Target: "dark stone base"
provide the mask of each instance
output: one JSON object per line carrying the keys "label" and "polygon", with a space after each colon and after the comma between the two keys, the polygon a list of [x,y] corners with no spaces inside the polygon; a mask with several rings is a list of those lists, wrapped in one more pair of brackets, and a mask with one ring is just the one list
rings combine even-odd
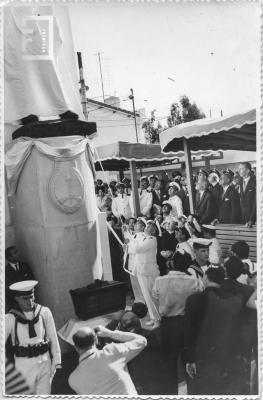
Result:
{"label": "dark stone base", "polygon": [[91,135],[97,131],[96,124],[95,122],[90,122],[82,121],[74,119],[61,119],[57,120],[43,121],[32,122],[22,126],[12,133],[12,139],[14,140],[20,137],[41,138],[53,137],[68,136],[79,135],[85,137]]}

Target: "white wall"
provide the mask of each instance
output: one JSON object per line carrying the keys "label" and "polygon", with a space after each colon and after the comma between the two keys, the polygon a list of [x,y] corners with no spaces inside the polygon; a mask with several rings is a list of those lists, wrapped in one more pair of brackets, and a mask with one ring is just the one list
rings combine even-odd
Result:
{"label": "white wall", "polygon": [[[92,142],[94,146],[98,146],[113,143],[119,141],[124,141],[129,142],[136,143],[136,135],[134,119],[131,115],[130,118],[127,113],[113,112],[114,110],[104,108],[98,109],[99,106],[94,104],[88,103],[89,118],[89,122],[97,122],[97,135]],[[139,141],[142,141],[143,137],[143,133],[141,129],[141,119],[137,117],[136,119],[138,128],[138,133]]]}

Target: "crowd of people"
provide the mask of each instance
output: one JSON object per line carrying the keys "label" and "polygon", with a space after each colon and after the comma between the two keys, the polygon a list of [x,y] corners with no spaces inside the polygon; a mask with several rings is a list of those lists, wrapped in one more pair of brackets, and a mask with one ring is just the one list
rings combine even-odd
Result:
{"label": "crowd of people", "polygon": [[[244,241],[233,242],[230,251],[230,257],[225,258],[216,235],[216,224],[243,224],[247,227],[252,227],[256,221],[256,175],[249,162],[240,163],[238,173],[226,168],[220,173],[216,168],[206,172],[202,167],[195,179],[195,212],[190,214],[187,181],[179,171],[174,172],[170,180],[167,173],[163,173],[160,179],[155,175],[141,177],[138,185],[141,216],[135,219],[131,183],[126,179],[121,182],[111,182],[109,188],[100,181],[96,182],[97,203],[100,211],[106,211],[111,228],[109,232],[112,258],[113,278],[119,280],[128,280],[135,300],[145,302],[148,309],[148,320],[144,323],[154,329],[160,326],[163,345],[168,357],[172,357],[171,366],[176,377],[178,356],[182,356],[187,373],[189,394],[225,394],[242,392],[240,382],[245,382],[246,361],[256,357],[256,266],[249,258],[249,245]],[[201,327],[203,319],[206,329],[217,327],[220,320],[221,328],[217,328],[217,336],[213,332],[211,343],[211,354],[209,348],[208,333]],[[242,331],[245,325],[247,330],[248,340],[246,346],[241,338],[233,346],[233,339]],[[207,346],[200,351],[202,340],[207,342]],[[116,234],[124,244],[122,247],[116,239]],[[243,327],[238,326],[242,319]],[[211,380],[211,374],[216,374]]]}
{"label": "crowd of people", "polygon": [[[216,235],[217,223],[242,223],[250,227],[256,222],[256,178],[249,163],[241,163],[238,176],[228,169],[220,173],[214,169],[208,172],[201,168],[195,182],[196,207],[194,213],[190,213],[188,192],[186,179],[177,171],[170,180],[165,172],[160,180],[156,175],[141,178],[139,184],[139,195],[141,216],[135,218],[130,184],[127,179],[119,183],[112,181],[108,188],[101,180],[96,182],[97,205],[100,210],[107,212],[113,275],[114,280],[126,282],[134,300],[133,308],[124,312],[120,319],[106,327],[98,326],[95,330],[87,326],[74,333],[73,340],[79,359],[79,364],[69,377],[69,385],[75,394],[98,395],[136,395],[138,391],[134,377],[141,373],[138,353],[146,354],[151,345],[145,332],[159,332],[162,360],[155,366],[151,380],[158,380],[158,370],[168,364],[167,374],[173,385],[173,391],[165,394],[177,394],[179,381],[186,380],[188,395],[249,395],[248,384],[251,379],[251,365],[257,363],[257,276],[256,265],[249,257],[249,245],[244,241],[232,242],[229,255],[225,258]],[[34,394],[49,394],[51,390],[51,380],[61,363],[61,357],[53,319],[50,310],[35,303],[34,288],[37,284],[28,265],[21,263],[16,248],[6,248],[6,341],[10,343],[15,355],[15,366],[25,377]]]}
{"label": "crowd of people", "polygon": [[[228,168],[220,172],[215,168],[208,171],[201,168],[198,174],[193,176],[194,182],[195,208],[194,213],[201,223],[246,224],[248,227],[254,225],[256,221],[256,179],[255,170],[248,161],[240,164],[238,171],[234,172]],[[140,210],[142,216],[149,218],[155,218],[163,213],[162,206],[167,203],[170,210],[169,215],[175,218],[185,215],[189,215],[190,210],[189,203],[188,183],[186,179],[179,170],[175,170],[170,178],[166,172],[163,172],[161,178],[156,175],[142,176],[138,182]],[[134,215],[134,208],[131,184],[129,178],[124,178],[122,182],[111,181],[109,185],[99,179],[95,182],[95,188],[98,210],[111,213],[117,218],[127,220]]]}

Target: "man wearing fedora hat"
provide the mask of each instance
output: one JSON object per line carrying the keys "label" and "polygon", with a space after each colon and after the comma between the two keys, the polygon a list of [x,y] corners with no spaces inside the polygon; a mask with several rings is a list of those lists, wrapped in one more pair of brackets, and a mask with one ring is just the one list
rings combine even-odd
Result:
{"label": "man wearing fedora hat", "polygon": [[34,288],[39,282],[32,280],[30,281],[23,281],[12,284],[9,289],[13,294],[16,305],[5,315],[5,341],[11,336],[14,355],[15,366],[18,371],[22,373],[31,389],[33,394],[42,395],[47,395],[51,393],[51,383],[57,367],[61,365],[61,354],[54,322],[51,312],[48,308],[35,303],[34,296]]}

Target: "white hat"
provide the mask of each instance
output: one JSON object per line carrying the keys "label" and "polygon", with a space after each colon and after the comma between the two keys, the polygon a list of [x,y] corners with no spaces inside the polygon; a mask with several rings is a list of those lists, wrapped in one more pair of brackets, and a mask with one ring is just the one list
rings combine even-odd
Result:
{"label": "white hat", "polygon": [[138,217],[137,220],[137,222],[140,221],[144,223],[146,227],[147,223],[147,222],[145,218],[143,217]]}
{"label": "white hat", "polygon": [[208,247],[212,244],[211,240],[203,238],[194,238],[193,241],[193,245],[197,245],[197,247]]}
{"label": "white hat", "polygon": [[24,295],[28,295],[33,293],[34,286],[35,287],[38,283],[38,281],[34,280],[25,280],[27,281],[23,281],[17,282],[9,286],[9,289],[14,292],[12,293],[14,294],[23,296]]}
{"label": "white hat", "polygon": [[148,182],[148,177],[146,176],[141,176],[140,179],[140,181],[145,180],[147,180]]}
{"label": "white hat", "polygon": [[177,187],[178,190],[181,190],[181,188],[179,184],[175,182],[170,182],[169,185],[169,187]]}
{"label": "white hat", "polygon": [[203,224],[202,227],[206,229],[215,231],[216,229],[216,227],[215,226],[210,224],[208,225]]}

